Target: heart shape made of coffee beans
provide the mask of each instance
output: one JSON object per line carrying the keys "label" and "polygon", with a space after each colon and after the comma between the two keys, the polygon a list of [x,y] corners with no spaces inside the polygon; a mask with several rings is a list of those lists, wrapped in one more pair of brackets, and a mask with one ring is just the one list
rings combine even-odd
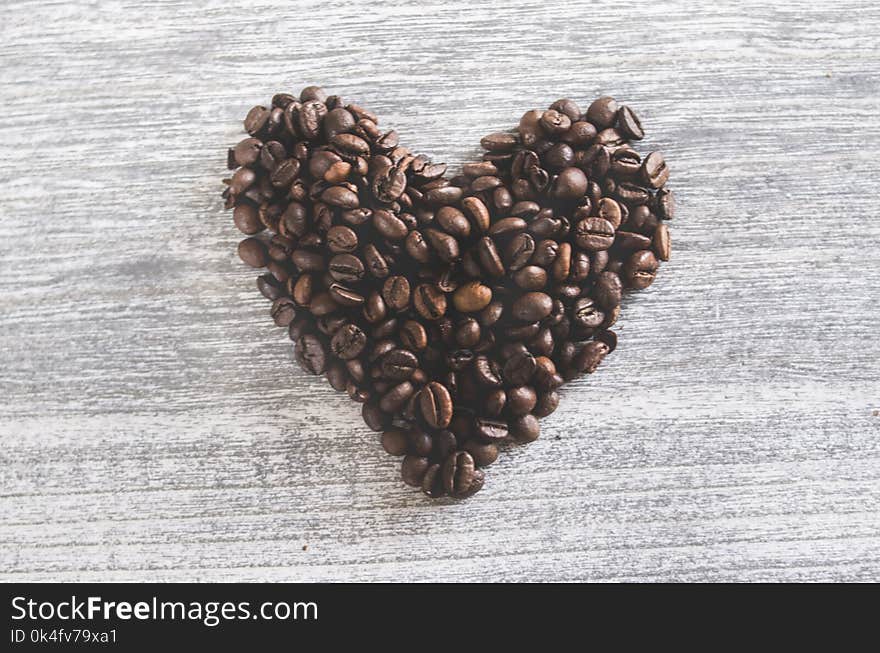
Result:
{"label": "heart shape made of coffee beans", "polygon": [[526,111],[515,130],[486,135],[482,160],[464,165],[460,175],[446,177],[447,168],[399,144],[396,131],[382,131],[376,114],[311,85],[297,96],[281,93],[249,111],[243,125],[249,136],[228,151],[228,167],[233,170],[223,194],[236,226],[247,236],[237,250],[246,265],[267,270],[256,280],[260,292],[272,302],[270,314],[277,326],[288,328],[299,366],[311,374],[324,374],[332,387],[362,404],[363,418],[389,454],[402,457],[402,479],[432,497],[473,495],[484,486],[484,467],[496,461],[502,441],[533,442],[540,434],[538,419],[555,411],[562,383],[594,370],[616,346],[615,324],[625,289],[643,289],[653,283],[660,261],[669,260],[670,239],[666,221],[673,217],[673,195],[665,186],[669,172],[660,152],[641,157],[628,143],[645,135],[636,113],[607,96],[593,101],[585,112],[571,99],[556,100],[547,110]]}

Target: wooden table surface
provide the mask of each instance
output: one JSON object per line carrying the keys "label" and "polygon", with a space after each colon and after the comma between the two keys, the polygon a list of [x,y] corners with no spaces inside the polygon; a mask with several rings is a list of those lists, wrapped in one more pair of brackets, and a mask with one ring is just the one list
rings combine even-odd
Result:
{"label": "wooden table surface", "polygon": [[[0,571],[2,580],[612,580],[880,580],[880,268],[876,259],[880,233],[880,8],[873,2],[554,3],[461,1],[302,3],[274,0],[187,2],[13,0],[0,23]],[[485,491],[465,503],[434,503],[398,481],[398,460],[385,455],[349,400],[294,366],[286,333],[272,326],[252,273],[236,260],[237,233],[219,198],[227,148],[240,137],[240,119],[252,104],[315,82],[377,111],[407,144],[455,167],[476,155],[480,135],[512,126],[523,112],[568,95],[585,103],[600,94],[611,93],[640,110],[649,135],[640,147],[663,150],[670,162],[680,211],[671,225],[675,252],[652,288],[627,300],[619,324],[620,347],[594,375],[567,386],[539,441],[509,450],[488,471]]]}

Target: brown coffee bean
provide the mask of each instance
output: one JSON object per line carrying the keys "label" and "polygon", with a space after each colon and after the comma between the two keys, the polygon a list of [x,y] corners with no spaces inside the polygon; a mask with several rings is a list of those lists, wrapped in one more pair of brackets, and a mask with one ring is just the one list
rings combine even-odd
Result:
{"label": "brown coffee bean", "polygon": [[623,274],[628,286],[637,289],[644,289],[651,285],[656,275],[659,264],[656,258],[652,252],[648,250],[642,250],[633,253],[627,261],[623,270]]}
{"label": "brown coffee bean", "polygon": [[256,238],[247,238],[239,242],[238,249],[238,255],[244,263],[251,267],[258,268],[265,267],[267,260],[267,254],[266,247],[262,241]]}
{"label": "brown coffee bean", "polygon": [[519,297],[512,305],[512,314],[515,319],[525,322],[530,322],[540,320],[548,316],[552,310],[553,306],[553,302],[549,295],[541,292],[528,292]]}
{"label": "brown coffee bean", "polygon": [[413,295],[413,303],[416,310],[421,316],[427,320],[438,320],[446,313],[447,305],[445,294],[434,284],[422,284],[417,286]]}
{"label": "brown coffee bean", "polygon": [[451,421],[453,409],[452,400],[448,390],[443,384],[433,381],[422,389],[420,396],[420,404],[421,414],[429,426],[436,429],[446,428]]}
{"label": "brown coffee bean", "polygon": [[474,479],[475,469],[475,464],[471,455],[465,451],[460,451],[449,456],[444,463],[442,470],[443,486],[446,492],[454,497],[462,494],[469,490]]}
{"label": "brown coffee bean", "polygon": [[385,451],[389,454],[395,456],[402,456],[406,454],[407,450],[407,438],[405,433],[399,429],[393,429],[382,432],[381,443]]}
{"label": "brown coffee bean", "polygon": [[654,234],[652,243],[653,245],[653,250],[660,261],[668,261],[671,253],[671,241],[668,227],[664,224],[661,223],[657,228]]}
{"label": "brown coffee bean", "polygon": [[472,281],[464,284],[457,289],[453,295],[453,304],[458,311],[467,313],[478,312],[485,308],[492,301],[492,292],[490,288],[477,281]]}
{"label": "brown coffee bean", "polygon": [[410,285],[408,280],[405,276],[399,275],[395,275],[387,278],[384,283],[382,289],[382,296],[387,306],[391,309],[399,312],[404,310],[410,305]]}
{"label": "brown coffee bean", "polygon": [[605,219],[597,217],[591,217],[580,221],[575,226],[574,240],[578,247],[585,251],[592,252],[609,249],[614,242],[615,229],[611,222]]}

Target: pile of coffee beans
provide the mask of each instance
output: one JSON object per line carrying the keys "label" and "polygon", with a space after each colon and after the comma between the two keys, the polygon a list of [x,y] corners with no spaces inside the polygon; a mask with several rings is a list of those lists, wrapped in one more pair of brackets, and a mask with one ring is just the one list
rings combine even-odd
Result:
{"label": "pile of coffee beans", "polygon": [[223,194],[236,226],[247,236],[237,249],[245,264],[266,270],[257,280],[258,289],[271,303],[270,314],[276,325],[287,328],[300,366],[361,403],[364,422],[380,435],[385,451],[402,459],[402,480],[432,496],[468,497],[483,488],[485,468],[497,459],[500,445],[510,439],[526,443],[540,436],[539,419],[557,409],[560,385],[583,373],[592,373],[618,342],[613,330],[625,290],[647,288],[671,252],[667,221],[673,217],[673,195],[665,186],[669,171],[659,151],[642,156],[628,144],[645,136],[634,110],[606,96],[593,101],[585,111],[569,98],[526,113],[513,131],[490,134],[482,139],[483,159],[464,165],[460,174],[448,178],[446,167],[400,145],[396,131],[381,129],[377,115],[312,85],[298,95],[276,94],[269,105],[252,107],[243,123],[249,136],[228,151],[228,166],[233,171]]}

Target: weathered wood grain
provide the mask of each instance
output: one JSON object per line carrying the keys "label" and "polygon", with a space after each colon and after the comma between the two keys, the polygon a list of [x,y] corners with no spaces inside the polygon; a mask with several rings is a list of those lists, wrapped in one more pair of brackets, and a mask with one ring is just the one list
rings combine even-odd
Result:
{"label": "weathered wood grain", "polygon": [[[528,2],[294,3],[279,0],[139,3],[31,0],[10,3],[0,27],[0,504],[0,578],[10,580],[880,580],[880,270],[876,263],[880,126],[880,11],[873,2],[555,3]],[[522,112],[568,95],[584,101],[612,92],[638,109],[649,132],[644,146],[665,151],[680,205],[673,227],[674,256],[651,289],[627,300],[620,324],[620,347],[595,375],[564,388],[562,404],[534,445],[510,450],[488,470],[487,488],[468,503],[433,504],[397,481],[397,461],[383,454],[352,403],[293,367],[286,335],[269,324],[267,307],[234,254],[237,234],[218,197],[226,147],[236,141],[246,108],[280,89],[296,89],[319,82],[372,108],[413,147],[456,165],[474,155],[480,135],[512,125]]]}

